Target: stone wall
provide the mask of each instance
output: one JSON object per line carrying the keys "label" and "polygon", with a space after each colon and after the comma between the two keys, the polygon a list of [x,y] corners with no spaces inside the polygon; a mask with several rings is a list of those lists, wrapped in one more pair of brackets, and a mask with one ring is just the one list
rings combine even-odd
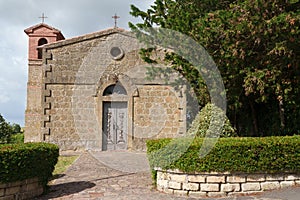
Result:
{"label": "stone wall", "polygon": [[11,183],[1,184],[0,182],[0,200],[13,200],[17,199],[20,200],[27,199],[31,199],[42,194],[44,190],[43,191],[43,186],[39,183],[38,178],[34,178],[32,179],[28,179],[23,181],[19,181]]}
{"label": "stone wall", "polygon": [[[137,145],[139,138],[143,143],[145,139],[167,138],[171,138],[178,137],[184,133],[185,129],[185,120],[182,119],[185,118],[184,102],[184,98],[179,96],[175,90],[171,86],[157,85],[144,85],[144,86],[138,86],[139,96],[134,98],[134,116],[133,120],[134,124],[134,132],[133,134],[135,139],[134,143]],[[145,145],[144,145],[142,150],[145,150]]]}
{"label": "stone wall", "polygon": [[300,174],[285,173],[277,174],[251,174],[241,173],[237,174],[225,173],[207,173],[187,174],[174,170],[175,171],[168,170],[166,171],[158,169],[157,174],[157,190],[172,194],[183,195],[193,197],[222,197],[240,195],[248,195],[258,193],[265,191],[283,188],[292,186],[296,185],[300,185]]}

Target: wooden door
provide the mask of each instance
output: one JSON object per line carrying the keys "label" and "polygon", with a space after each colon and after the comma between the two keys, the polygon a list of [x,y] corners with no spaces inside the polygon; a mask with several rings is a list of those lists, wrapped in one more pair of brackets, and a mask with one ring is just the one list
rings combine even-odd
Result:
{"label": "wooden door", "polygon": [[105,102],[103,106],[104,110],[103,115],[103,138],[103,150],[123,150],[127,149],[127,115],[127,102]]}

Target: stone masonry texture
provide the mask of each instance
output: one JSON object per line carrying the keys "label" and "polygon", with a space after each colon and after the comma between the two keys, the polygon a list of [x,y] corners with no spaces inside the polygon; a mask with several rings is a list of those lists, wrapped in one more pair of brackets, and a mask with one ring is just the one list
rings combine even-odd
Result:
{"label": "stone masonry texture", "polygon": [[[162,192],[174,194],[186,193],[189,197],[220,197],[231,196],[246,195],[260,193],[266,191],[278,189],[282,189],[287,187],[291,187],[299,184],[300,177],[299,174],[292,174],[288,173],[284,174],[245,174],[241,173],[237,174],[227,173],[218,173],[214,172],[210,173],[204,173],[186,174],[177,170],[162,170],[157,167],[157,189]],[[273,179],[271,181],[267,179]]]}

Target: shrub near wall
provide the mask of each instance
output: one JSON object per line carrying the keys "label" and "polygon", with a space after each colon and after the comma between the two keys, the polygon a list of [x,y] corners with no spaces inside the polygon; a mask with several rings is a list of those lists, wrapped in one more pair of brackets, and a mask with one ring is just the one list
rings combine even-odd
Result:
{"label": "shrub near wall", "polygon": [[178,169],[181,171],[190,173],[193,172],[232,172],[255,173],[266,173],[289,172],[300,172],[300,136],[293,136],[289,137],[276,137],[254,138],[220,138],[215,146],[208,155],[203,158],[199,158],[199,151],[203,142],[203,138],[196,138],[192,143],[186,152],[182,154],[180,158],[166,167],[166,161],[178,153],[178,149],[180,149],[181,144],[184,143],[184,139],[176,139],[175,142],[170,139],[154,140],[147,141],[147,151],[150,164],[152,168],[157,167],[165,169]]}
{"label": "shrub near wall", "polygon": [[164,192],[185,195],[200,197],[207,196],[229,196],[239,194],[248,194],[261,192],[267,190],[282,188],[300,183],[300,136],[295,136],[291,137],[248,138],[228,138],[220,139],[216,145],[206,157],[202,158],[199,157],[199,151],[204,139],[195,139],[188,149],[181,157],[169,165],[169,161],[178,156],[185,145],[186,140],[182,139],[172,140],[168,139],[158,140],[152,140],[147,142],[148,152],[148,156],[153,173],[154,180],[157,181],[157,189]]}
{"label": "shrub near wall", "polygon": [[0,183],[8,183],[18,181],[22,181],[28,179],[34,178],[38,178],[42,185],[46,188],[48,181],[51,176],[58,159],[59,153],[59,149],[56,145],[44,143],[28,143],[24,144],[18,144],[4,145],[0,145]]}

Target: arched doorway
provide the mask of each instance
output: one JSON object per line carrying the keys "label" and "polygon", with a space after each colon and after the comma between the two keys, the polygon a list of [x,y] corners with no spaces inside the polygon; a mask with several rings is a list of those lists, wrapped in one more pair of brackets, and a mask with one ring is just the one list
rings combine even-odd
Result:
{"label": "arched doorway", "polygon": [[122,85],[118,84],[114,84],[109,86],[104,90],[103,95],[104,99],[103,103],[103,107],[102,117],[103,121],[102,128],[103,126],[102,137],[102,151],[113,150],[123,150],[127,149],[128,122],[128,110],[127,93],[125,89]]}

